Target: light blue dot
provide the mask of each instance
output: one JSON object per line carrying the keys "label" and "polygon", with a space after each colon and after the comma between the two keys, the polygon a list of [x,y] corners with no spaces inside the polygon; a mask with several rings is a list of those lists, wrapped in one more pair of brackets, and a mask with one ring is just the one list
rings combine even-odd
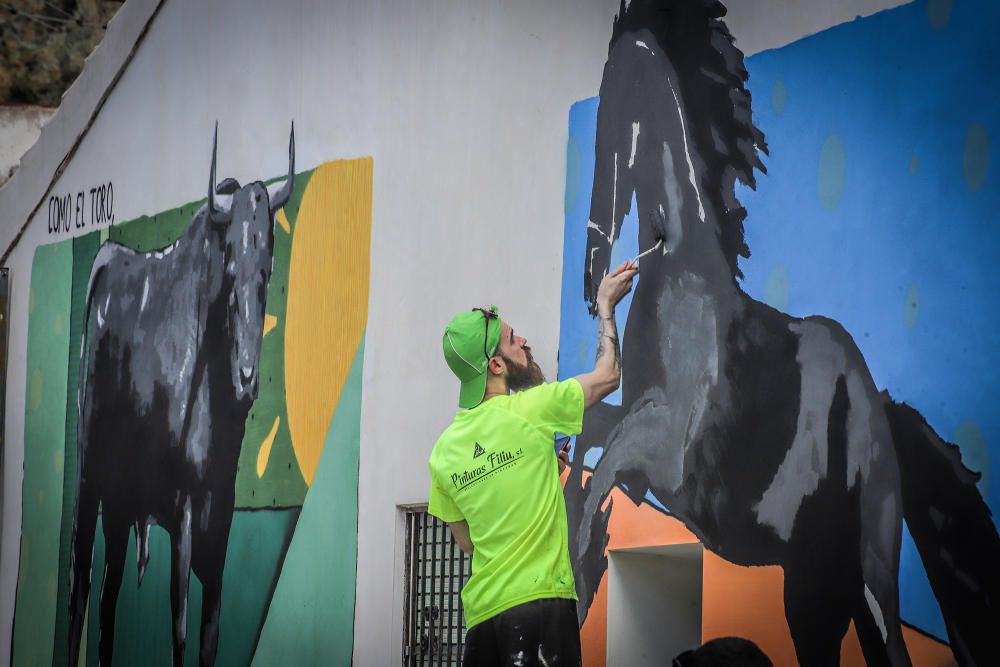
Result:
{"label": "light blue dot", "polygon": [[908,328],[912,328],[916,324],[918,320],[920,303],[919,292],[916,287],[910,287],[907,292],[904,302],[904,320]]}
{"label": "light blue dot", "polygon": [[966,182],[971,191],[976,192],[983,184],[986,177],[989,156],[988,135],[985,127],[979,123],[973,123],[969,128],[966,137],[963,154],[963,169]]}
{"label": "light blue dot", "polygon": [[785,311],[788,307],[789,295],[789,289],[788,276],[785,267],[779,265],[774,268],[769,275],[765,290],[765,303],[779,310]]}
{"label": "light blue dot", "polygon": [[570,136],[567,143],[566,184],[564,207],[565,214],[568,216],[575,212],[580,191],[581,171],[581,157],[578,143],[574,137]]}
{"label": "light blue dot", "polygon": [[785,108],[787,97],[787,90],[783,80],[779,79],[775,83],[772,90],[772,107],[776,115],[782,114]]}
{"label": "light blue dot", "polygon": [[986,497],[989,487],[989,461],[987,444],[981,430],[976,422],[968,420],[961,423],[956,430],[953,440],[959,447],[961,451],[963,464],[971,470],[981,473],[981,477],[977,485],[981,494]]}
{"label": "light blue dot", "polygon": [[830,134],[825,141],[821,149],[818,167],[818,177],[817,181],[818,193],[822,206],[828,210],[836,209],[844,190],[846,167],[846,161],[844,145],[838,134]]}
{"label": "light blue dot", "polygon": [[945,27],[949,22],[953,4],[953,0],[928,0],[927,8],[928,18],[931,25],[935,30],[939,30]]}

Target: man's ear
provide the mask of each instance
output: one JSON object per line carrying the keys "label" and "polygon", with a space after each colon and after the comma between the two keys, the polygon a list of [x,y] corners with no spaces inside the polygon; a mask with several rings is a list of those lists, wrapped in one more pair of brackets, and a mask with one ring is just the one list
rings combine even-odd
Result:
{"label": "man's ear", "polygon": [[489,360],[488,365],[488,369],[493,375],[502,376],[506,370],[506,365],[502,358],[498,354]]}

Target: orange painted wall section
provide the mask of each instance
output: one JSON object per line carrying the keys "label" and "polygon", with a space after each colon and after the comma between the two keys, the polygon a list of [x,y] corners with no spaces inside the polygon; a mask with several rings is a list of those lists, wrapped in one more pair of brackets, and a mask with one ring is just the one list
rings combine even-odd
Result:
{"label": "orange painted wall section", "polygon": [[[769,656],[776,667],[794,667],[798,663],[784,614],[782,569],[778,566],[745,567],[732,564],[706,549],[703,556],[702,641],[725,636],[737,636],[752,640]],[[637,506],[618,488],[610,494],[613,505],[608,528],[609,550],[693,543],[699,541],[681,522],[646,503]],[[607,641],[607,577],[605,573],[581,631],[583,661],[584,667],[606,667]],[[914,667],[952,667],[956,664],[949,648],[946,644],[904,626],[904,636]],[[852,624],[842,643],[841,664],[845,666],[866,665]]]}
{"label": "orange painted wall section", "polygon": [[745,567],[732,564],[706,549],[703,554],[702,642],[725,636],[739,636],[754,641],[771,659],[776,666],[796,664],[794,648],[784,615],[783,590],[783,571],[779,566]]}

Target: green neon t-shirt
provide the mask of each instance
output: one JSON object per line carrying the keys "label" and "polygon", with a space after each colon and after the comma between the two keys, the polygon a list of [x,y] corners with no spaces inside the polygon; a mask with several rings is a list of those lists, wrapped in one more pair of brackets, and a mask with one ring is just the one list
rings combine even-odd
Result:
{"label": "green neon t-shirt", "polygon": [[516,605],[542,598],[577,598],[569,555],[566,509],[554,447],[554,433],[575,434],[581,432],[584,403],[583,388],[575,378],[560,382],[544,384],[513,395],[495,397],[470,410],[460,411],[436,443],[429,461],[431,477],[428,512],[446,522],[467,521],[474,548],[471,576],[462,591],[467,627],[472,627]]}

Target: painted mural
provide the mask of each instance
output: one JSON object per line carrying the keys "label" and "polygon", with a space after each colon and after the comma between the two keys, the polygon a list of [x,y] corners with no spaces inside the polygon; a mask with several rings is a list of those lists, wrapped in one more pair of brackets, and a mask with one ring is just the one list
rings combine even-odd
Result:
{"label": "painted mural", "polygon": [[270,183],[217,179],[216,140],[206,152],[207,199],[36,249],[31,278],[25,447],[24,508],[13,648],[14,664],[273,664],[276,659],[343,664],[352,656],[353,604],[356,570],[357,502],[361,375],[367,310],[373,164],[370,158],[329,162],[296,174],[294,126],[289,137],[286,174]]}
{"label": "painted mural", "polygon": [[997,394],[997,323],[990,290],[1000,277],[995,260],[1000,234],[988,226],[998,189],[988,166],[988,135],[1000,117],[996,91],[987,86],[994,43],[976,26],[998,9],[985,3],[916,2],[745,60],[724,23],[725,8],[718,2],[633,0],[615,19],[599,97],[575,104],[570,113],[559,377],[571,377],[592,365],[591,308],[596,286],[608,268],[636,256],[642,271],[634,291],[623,303],[623,388],[585,418],[566,491],[586,664],[603,664],[607,549],[698,541],[705,545],[702,639],[735,634],[753,640],[778,664],[994,664],[1000,654],[991,635],[1000,624],[1000,549],[987,473],[998,431],[991,403]]}

